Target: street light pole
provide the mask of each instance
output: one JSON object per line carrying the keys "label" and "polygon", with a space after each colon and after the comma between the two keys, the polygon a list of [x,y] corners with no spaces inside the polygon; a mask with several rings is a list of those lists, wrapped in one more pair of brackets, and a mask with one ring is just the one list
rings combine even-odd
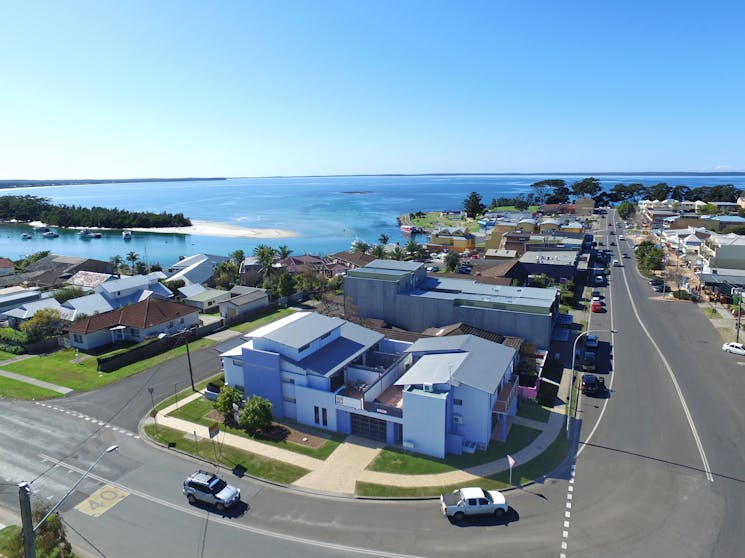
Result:
{"label": "street light pole", "polygon": [[568,400],[566,418],[566,433],[568,439],[570,436],[571,407],[573,395],[575,379],[575,363],[577,343],[581,337],[591,333],[616,333],[616,330],[594,329],[596,330],[587,330],[582,332],[575,338],[572,351],[571,378]]}
{"label": "street light pole", "polygon": [[118,445],[112,445],[101,453],[98,457],[66,494],[59,500],[41,520],[34,528],[30,500],[30,485],[26,482],[19,483],[19,494],[24,544],[24,558],[36,558],[35,543],[35,534],[51,515],[56,512],[69,495],[78,487],[91,471],[105,455],[118,449]]}

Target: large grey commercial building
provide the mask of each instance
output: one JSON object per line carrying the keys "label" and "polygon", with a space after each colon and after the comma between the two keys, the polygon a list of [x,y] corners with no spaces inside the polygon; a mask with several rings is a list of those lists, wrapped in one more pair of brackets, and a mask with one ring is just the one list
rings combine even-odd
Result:
{"label": "large grey commercial building", "polygon": [[546,289],[482,284],[470,279],[441,278],[427,274],[425,264],[388,260],[375,260],[364,267],[348,272],[344,282],[345,311],[348,317],[381,319],[391,325],[413,331],[463,322],[475,327],[504,335],[520,337],[541,347],[549,347],[553,328],[559,311],[559,291],[553,288]]}

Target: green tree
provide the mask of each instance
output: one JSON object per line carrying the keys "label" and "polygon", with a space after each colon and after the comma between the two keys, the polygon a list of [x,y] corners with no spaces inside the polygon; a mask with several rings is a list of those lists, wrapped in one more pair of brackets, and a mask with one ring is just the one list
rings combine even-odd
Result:
{"label": "green tree", "polygon": [[289,247],[285,245],[280,245],[278,249],[279,258],[283,260],[289,257],[292,252],[292,251]]}
{"label": "green tree", "polygon": [[572,184],[572,194],[578,197],[586,196],[593,197],[602,191],[602,187],[599,180],[593,177],[585,178]]}
{"label": "green tree", "polygon": [[682,185],[676,185],[671,189],[670,198],[678,201],[682,201],[686,199],[686,196],[690,189],[688,186]]}
{"label": "green tree", "polygon": [[673,189],[666,183],[662,182],[649,187],[648,186],[647,193],[647,199],[652,200],[665,201],[670,195]]}
{"label": "green tree", "polygon": [[386,234],[381,234],[379,238],[379,243],[384,246],[388,244],[389,240],[389,236]]}
{"label": "green tree", "polygon": [[277,281],[277,291],[279,296],[283,297],[287,297],[291,295],[295,292],[295,287],[293,278],[291,274],[284,272],[279,274]]}
{"label": "green tree", "polygon": [[50,254],[50,251],[40,251],[31,254],[22,259],[20,259],[14,262],[16,272],[22,272],[30,265],[46,257]]}
{"label": "green tree", "polygon": [[636,256],[640,269],[645,270],[656,270],[663,269],[664,265],[664,254],[663,250],[650,241],[643,241],[637,245],[636,252]]}
{"label": "green tree", "polygon": [[[36,555],[41,558],[75,558],[71,545],[67,539],[65,529],[61,519],[58,514],[53,514],[42,524],[38,528],[35,535],[35,541]],[[8,558],[23,558],[24,554],[22,530],[20,528],[8,542],[7,554]],[[38,524],[51,511],[51,506],[46,504],[34,504],[32,515],[33,524]]]}
{"label": "green tree", "polygon": [[229,386],[223,386],[214,404],[214,408],[218,411],[223,414],[224,418],[226,424],[234,424],[234,405],[240,406],[243,401],[243,391],[235,387]]}
{"label": "green tree", "polygon": [[717,209],[716,205],[709,203],[706,204],[697,208],[697,212],[701,214],[708,215],[716,215],[717,213]]}
{"label": "green tree", "polygon": [[116,255],[111,257],[109,261],[111,262],[112,268],[113,273],[119,273],[119,271],[121,267],[124,262],[123,258],[119,255]]}
{"label": "green tree", "polygon": [[239,415],[239,427],[252,434],[260,433],[267,430],[271,427],[273,419],[271,402],[264,398],[258,396],[254,396],[247,400]]}
{"label": "green tree", "polygon": [[558,185],[553,188],[553,193],[546,198],[545,203],[549,204],[553,204],[568,203],[571,190],[564,184]]}
{"label": "green tree", "polygon": [[238,267],[234,261],[231,259],[219,263],[215,268],[212,278],[211,283],[215,286],[227,289],[232,288],[236,283],[238,276]]}
{"label": "green tree", "polygon": [[535,200],[538,205],[545,203],[545,202],[551,191],[557,188],[565,187],[566,185],[565,181],[561,179],[545,179],[531,184],[531,188],[534,190],[535,196]]}
{"label": "green tree", "polygon": [[253,254],[259,264],[262,275],[265,279],[270,274],[273,265],[277,257],[277,251],[268,245],[260,244],[255,247]]}
{"label": "green tree", "polygon": [[161,282],[172,292],[174,296],[179,296],[178,289],[185,286],[185,280],[181,279],[175,280],[165,280]]}
{"label": "green tree", "polygon": [[370,248],[369,244],[363,241],[357,241],[354,245],[354,252],[363,254],[367,253]]}
{"label": "green tree", "polygon": [[30,341],[38,340],[53,336],[61,333],[63,325],[63,321],[59,310],[55,308],[43,308],[35,312],[32,318],[22,323],[19,329],[26,334]]}
{"label": "green tree", "polygon": [[378,244],[380,245],[373,246],[370,251],[370,254],[374,257],[378,259],[385,259],[387,255],[385,249],[384,245]]}
{"label": "green tree", "polygon": [[408,254],[411,259],[415,258],[419,255],[422,250],[422,246],[414,240],[410,239],[406,245],[405,250]]}
{"label": "green tree", "polygon": [[399,261],[404,260],[405,256],[405,253],[401,247],[397,245],[390,254],[390,258],[394,260],[398,260]]}
{"label": "green tree", "polygon": [[464,201],[464,210],[468,218],[474,218],[481,214],[485,210],[485,206],[482,203],[482,196],[476,192],[471,192],[468,197]]}
{"label": "green tree", "polygon": [[636,212],[636,206],[632,203],[628,201],[623,201],[618,205],[617,210],[618,214],[621,219],[627,219]]}
{"label": "green tree", "polygon": [[78,298],[87,295],[89,291],[86,291],[79,287],[75,286],[68,286],[58,290],[54,292],[54,296],[55,300],[61,304],[71,299]]}
{"label": "green tree", "polygon": [[454,272],[458,267],[460,263],[460,254],[454,250],[450,250],[446,255],[444,261],[445,266],[446,270],[450,272]]}
{"label": "green tree", "polygon": [[528,209],[531,203],[521,194],[513,200],[513,204],[516,210],[520,211],[524,211]]}
{"label": "green tree", "polygon": [[236,268],[240,268],[240,264],[241,265],[245,258],[245,254],[243,250],[239,249],[231,252],[229,256],[232,262],[235,264]]}
{"label": "green tree", "polygon": [[130,268],[134,273],[134,267],[139,258],[139,256],[136,252],[132,251],[130,251],[126,256],[126,260],[131,263],[130,264]]}

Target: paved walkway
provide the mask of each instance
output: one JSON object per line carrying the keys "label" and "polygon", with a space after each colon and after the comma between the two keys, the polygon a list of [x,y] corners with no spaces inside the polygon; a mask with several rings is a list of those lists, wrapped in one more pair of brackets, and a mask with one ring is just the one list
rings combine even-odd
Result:
{"label": "paved walkway", "polygon": [[[17,381],[29,384],[65,395],[75,390],[47,382],[19,374],[0,369],[0,376],[2,376]],[[0,362],[0,367],[33,357],[33,355],[21,355]]]}
{"label": "paved walkway", "polygon": [[[356,483],[360,481],[398,487],[419,487],[448,485],[473,481],[481,477],[494,475],[510,468],[505,458],[464,470],[457,470],[441,474],[413,475],[396,474],[367,470],[368,465],[375,459],[385,444],[356,436],[349,436],[325,461],[228,433],[221,432],[218,439],[221,443],[307,469],[308,473],[292,485],[319,492],[352,495],[356,493]],[[565,406],[563,400],[553,410],[547,423],[515,416],[513,422],[542,431],[531,444],[511,455],[519,466],[542,454],[563,430],[565,422]],[[158,412],[155,418],[157,424],[182,431],[187,435],[195,433],[201,438],[209,438],[208,429],[202,426],[167,415],[177,408],[203,395],[197,392]],[[560,395],[568,393],[571,376],[567,370],[561,381]]]}

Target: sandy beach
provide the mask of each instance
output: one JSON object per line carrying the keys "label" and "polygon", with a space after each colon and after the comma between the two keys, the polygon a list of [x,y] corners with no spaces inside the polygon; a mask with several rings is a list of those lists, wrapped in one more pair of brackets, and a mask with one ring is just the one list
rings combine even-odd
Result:
{"label": "sandy beach", "polygon": [[[279,229],[249,228],[215,222],[192,220],[192,226],[184,227],[138,228],[127,229],[136,232],[183,234],[228,238],[255,238],[268,239],[289,238],[297,236],[296,232]],[[28,224],[34,227],[49,226],[43,223],[36,221]],[[87,227],[91,230],[112,230],[99,227]],[[70,227],[70,229],[81,230],[85,227]]]}
{"label": "sandy beach", "polygon": [[249,228],[215,222],[192,220],[192,226],[186,227],[142,228],[138,228],[130,229],[134,232],[169,233],[199,235],[205,236],[235,238],[260,238],[271,239],[296,237],[297,233],[281,229]]}

